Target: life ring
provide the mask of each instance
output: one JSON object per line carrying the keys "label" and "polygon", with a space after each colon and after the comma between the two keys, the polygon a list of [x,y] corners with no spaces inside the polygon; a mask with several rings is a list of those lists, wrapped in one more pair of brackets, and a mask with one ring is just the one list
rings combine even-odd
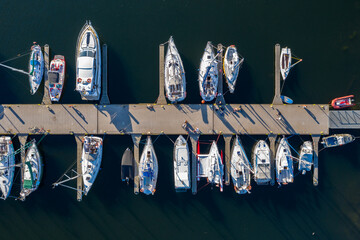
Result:
{"label": "life ring", "polygon": [[80,78],[77,79],[78,83],[79,83],[83,80]]}
{"label": "life ring", "polygon": [[89,77],[87,80],[87,83],[91,83],[91,79]]}

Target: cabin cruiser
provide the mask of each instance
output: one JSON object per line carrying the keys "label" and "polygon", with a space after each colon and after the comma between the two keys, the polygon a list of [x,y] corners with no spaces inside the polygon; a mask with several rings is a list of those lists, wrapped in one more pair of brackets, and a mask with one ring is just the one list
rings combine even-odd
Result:
{"label": "cabin cruiser", "polygon": [[270,149],[267,143],[263,140],[258,140],[260,141],[257,141],[253,148],[252,154],[252,158],[254,167],[254,178],[255,182],[259,185],[266,185],[270,183],[272,179],[271,173],[270,154]]}
{"label": "cabin cruiser", "polygon": [[321,143],[322,143],[325,148],[340,146],[353,142],[355,139],[355,137],[353,135],[349,134],[336,134],[326,137],[324,137]]}
{"label": "cabin cruiser", "polygon": [[208,42],[205,49],[201,62],[199,72],[199,76],[198,78],[199,82],[200,94],[204,101],[211,101],[215,98],[217,94],[218,80],[218,72],[217,61],[216,61],[214,52],[212,47],[211,42]]}
{"label": "cabin cruiser", "polygon": [[44,71],[44,60],[42,51],[40,46],[35,44],[31,47],[32,52],[30,56],[29,65],[29,74],[30,92],[33,96],[35,94],[39,87],[41,83],[43,77]]}
{"label": "cabin cruiser", "polygon": [[77,43],[76,48],[76,91],[78,91],[85,100],[99,100],[101,92],[101,51],[100,42],[97,34],[90,21],[87,21],[80,32]]}
{"label": "cabin cruiser", "polygon": [[150,136],[147,136],[147,141],[140,159],[139,167],[140,187],[140,192],[142,192],[147,195],[154,194],[156,190],[156,186],[158,173],[158,163],[157,159]]}
{"label": "cabin cruiser", "polygon": [[300,149],[300,152],[298,169],[303,175],[307,172],[305,171],[311,171],[311,169],[313,162],[313,146],[311,142],[309,141],[305,141],[302,145]]}
{"label": "cabin cruiser", "polygon": [[244,61],[244,58],[239,56],[239,55],[235,46],[236,45],[230,45],[226,50],[223,63],[224,74],[226,79],[227,84],[229,88],[230,93],[233,93],[235,89],[235,86],[239,71]]}
{"label": "cabin cruiser", "polygon": [[10,137],[6,136],[1,136],[0,139],[0,186],[1,194],[0,198],[4,200],[9,196],[13,182],[15,169],[15,159],[14,148]]}
{"label": "cabin cruiser", "polygon": [[173,103],[175,102],[179,102],[185,99],[186,95],[186,82],[185,73],[182,61],[179,53],[176,47],[172,35],[168,42],[168,47],[165,59],[165,85],[166,95],[169,100]]}
{"label": "cabin cruiser", "polygon": [[176,192],[186,192],[189,188],[190,190],[190,156],[189,151],[188,144],[184,137],[180,135],[175,142],[174,147],[174,174],[175,188]]}
{"label": "cabin cruiser", "polygon": [[51,61],[50,66],[50,70],[48,71],[49,89],[50,97],[51,101],[58,102],[61,96],[64,85],[65,77],[65,60],[64,56],[60,55],[55,55],[54,59]]}
{"label": "cabin cruiser", "polygon": [[293,182],[293,176],[294,178],[293,171],[293,162],[290,148],[288,143],[285,137],[283,137],[280,142],[277,150],[276,157],[276,178],[279,185],[283,184],[285,185]]}

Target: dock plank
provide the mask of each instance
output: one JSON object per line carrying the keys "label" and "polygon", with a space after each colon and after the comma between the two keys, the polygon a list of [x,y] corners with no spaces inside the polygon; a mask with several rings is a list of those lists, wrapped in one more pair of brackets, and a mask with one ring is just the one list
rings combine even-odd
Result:
{"label": "dock plank", "polygon": [[102,93],[100,101],[101,106],[102,105],[109,105],[110,103],[109,97],[108,94],[108,78],[107,74],[108,66],[107,61],[108,63],[107,52],[107,46],[108,45],[104,44],[102,46],[102,89]]}
{"label": "dock plank", "polygon": [[164,48],[165,48],[164,44],[160,44],[159,47],[159,95],[157,101],[158,104],[167,104],[166,98],[165,95],[165,62],[165,57]]}
{"label": "dock plank", "polygon": [[225,142],[225,185],[230,185],[230,177],[231,159],[231,140],[233,135],[223,135]]}
{"label": "dock plank", "polygon": [[48,105],[52,104],[50,97],[49,88],[49,84],[48,75],[50,59],[50,48],[48,44],[47,43],[44,47],[44,85],[44,93],[42,101],[42,104]]}
{"label": "dock plank", "polygon": [[197,143],[199,139],[199,135],[197,134],[189,134],[191,142],[191,164],[192,165],[191,169],[191,179],[192,189],[192,193],[194,196],[197,192],[197,152]]}
{"label": "dock plank", "polygon": [[274,51],[275,55],[274,70],[275,74],[274,78],[275,82],[275,91],[273,101],[272,103],[277,105],[278,104],[283,104],[283,103],[281,99],[281,89],[280,84],[281,86],[280,69],[280,50],[281,52],[280,45],[276,43]]}
{"label": "dock plank", "polygon": [[134,144],[134,157],[135,161],[134,172],[134,193],[137,194],[139,193],[140,182],[139,173],[138,168],[139,170],[140,154],[140,146],[141,134],[132,134],[132,140]]}
{"label": "dock plank", "polygon": [[313,143],[314,157],[313,162],[314,160],[313,169],[313,184],[314,186],[318,186],[319,183],[318,178],[318,158],[319,150],[318,145],[319,147],[319,142],[321,135],[312,135]]}
{"label": "dock plank", "polygon": [[82,169],[81,164],[82,150],[83,146],[82,145],[82,140],[84,137],[84,135],[80,135],[76,134],[75,137],[76,142],[77,146],[77,170],[76,170],[78,175],[77,180],[77,199],[78,201],[82,201],[83,191],[83,186]]}

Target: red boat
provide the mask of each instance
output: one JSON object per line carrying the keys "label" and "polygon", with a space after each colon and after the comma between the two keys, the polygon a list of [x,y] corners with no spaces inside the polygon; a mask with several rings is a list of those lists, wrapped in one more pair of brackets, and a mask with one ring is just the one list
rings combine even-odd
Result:
{"label": "red boat", "polygon": [[331,105],[334,109],[339,109],[346,108],[350,107],[355,106],[355,102],[354,95],[351,95],[347,96],[336,98],[332,100]]}

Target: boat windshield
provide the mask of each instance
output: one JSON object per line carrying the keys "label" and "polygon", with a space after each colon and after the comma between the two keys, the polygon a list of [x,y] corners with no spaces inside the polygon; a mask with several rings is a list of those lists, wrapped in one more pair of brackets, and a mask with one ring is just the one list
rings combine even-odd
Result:
{"label": "boat windshield", "polygon": [[95,56],[95,52],[87,50],[83,51],[81,51],[79,56],[82,57],[90,57],[94,58]]}
{"label": "boat windshield", "polygon": [[48,76],[49,82],[55,84],[59,83],[59,74],[55,72],[48,72]]}
{"label": "boat windshield", "polygon": [[338,144],[337,138],[335,137],[330,137],[332,138],[328,138],[327,141],[328,145],[331,146],[337,146]]}

